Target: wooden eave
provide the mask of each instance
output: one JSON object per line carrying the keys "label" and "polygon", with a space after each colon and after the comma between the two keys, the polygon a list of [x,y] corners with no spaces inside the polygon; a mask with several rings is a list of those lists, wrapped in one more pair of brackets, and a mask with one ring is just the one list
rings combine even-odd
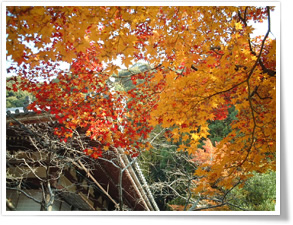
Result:
{"label": "wooden eave", "polygon": [[41,113],[29,112],[28,113],[24,113],[7,115],[6,118],[6,125],[12,126],[16,126],[19,125],[16,121],[16,120],[24,124],[33,124],[46,123],[52,121],[56,121],[56,118],[52,115],[46,112]]}
{"label": "wooden eave", "polygon": [[[146,184],[140,184],[141,181],[135,173],[135,168],[131,166],[123,174],[122,180],[123,188],[123,195],[125,199],[125,203],[130,206],[133,210],[140,211],[149,210],[153,211],[159,210],[153,199],[149,199],[151,192],[145,193],[144,186]],[[55,125],[56,121],[53,115],[51,115],[48,113],[44,112],[40,114],[33,112],[27,112],[29,113],[12,114],[6,116],[6,127],[7,143],[14,142],[19,142],[28,145],[27,137],[17,137],[14,129],[19,129],[21,126],[21,124],[30,125],[39,125],[43,123]],[[102,160],[96,160],[99,162],[94,169],[92,174],[94,179],[101,184],[111,197],[115,199],[119,199],[119,191],[117,186],[119,178],[119,170],[114,166],[110,163]],[[127,164],[127,159],[124,158],[123,160],[126,166]],[[70,198],[73,196],[68,196],[66,197]],[[16,148],[12,148],[12,149],[16,150]],[[91,209],[87,208],[89,210],[93,210]],[[20,123],[16,122],[19,121]]]}

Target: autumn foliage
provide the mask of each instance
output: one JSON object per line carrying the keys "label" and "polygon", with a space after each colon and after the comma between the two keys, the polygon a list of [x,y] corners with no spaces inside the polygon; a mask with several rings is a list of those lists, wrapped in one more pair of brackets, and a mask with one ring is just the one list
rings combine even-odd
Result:
{"label": "autumn foliage", "polygon": [[[17,72],[21,80],[11,79],[13,89],[20,89],[28,91],[35,95],[36,101],[30,105],[30,109],[48,111],[64,126],[54,132],[65,142],[71,137],[73,130],[82,127],[90,138],[100,143],[100,149],[84,149],[85,152],[95,158],[100,157],[103,151],[113,148],[122,148],[128,155],[137,156],[140,151],[151,148],[148,137],[153,128],[158,125],[168,130],[168,136],[173,143],[180,142],[179,151],[186,151],[194,156],[199,165],[195,175],[199,177],[196,192],[224,193],[249,177],[251,171],[265,172],[270,169],[275,169],[276,159],[276,40],[270,38],[270,12],[273,7],[149,7],[76,7],[23,7],[9,6],[6,11],[7,53],[17,64],[17,68],[12,67],[7,70]],[[209,134],[208,121],[226,119],[230,104],[237,110],[237,119],[231,124],[232,132],[214,147],[207,138]],[[123,65],[127,67],[143,60],[151,67],[145,71],[123,76],[118,74],[119,67],[112,62],[121,56]],[[253,27],[248,21],[263,22],[268,29],[262,36],[252,37]],[[133,88],[120,90],[115,87],[115,78],[132,82]],[[63,61],[70,64],[70,72],[64,71],[58,64]],[[202,140],[206,140],[205,151],[197,149]]]}

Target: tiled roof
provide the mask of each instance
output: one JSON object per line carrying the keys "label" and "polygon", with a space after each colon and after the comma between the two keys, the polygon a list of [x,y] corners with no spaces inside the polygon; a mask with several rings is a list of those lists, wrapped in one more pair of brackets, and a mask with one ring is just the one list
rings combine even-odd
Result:
{"label": "tiled roof", "polygon": [[7,112],[9,115],[9,111],[11,114],[17,114],[24,113],[25,112],[24,107],[15,107],[11,108],[7,108],[6,110],[6,114]]}

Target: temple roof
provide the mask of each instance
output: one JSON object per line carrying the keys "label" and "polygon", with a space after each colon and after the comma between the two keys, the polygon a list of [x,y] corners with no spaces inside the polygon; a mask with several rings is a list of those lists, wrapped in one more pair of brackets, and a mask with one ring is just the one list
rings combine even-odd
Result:
{"label": "temple roof", "polygon": [[[154,199],[146,181],[137,162],[134,163],[129,166],[130,160],[127,156],[123,156],[121,159],[125,169],[123,176],[123,189],[124,193],[123,195],[132,206],[134,210],[159,211],[158,207]],[[9,146],[19,139],[16,138],[17,134],[14,130],[20,129],[22,125],[37,126],[44,123],[53,126],[60,125],[53,116],[46,112],[37,113],[35,112],[26,110],[21,107],[17,107],[15,108],[9,108],[6,110],[7,114],[6,119],[6,138],[8,146]],[[117,201],[119,197],[118,193],[119,193],[117,185],[119,180],[120,173],[119,169],[115,168],[111,163],[104,160],[98,160],[99,162],[95,168],[93,168],[91,178],[96,184],[100,184],[103,191]],[[123,154],[123,149],[115,149],[116,154]],[[112,184],[110,185],[110,180],[112,180]]]}

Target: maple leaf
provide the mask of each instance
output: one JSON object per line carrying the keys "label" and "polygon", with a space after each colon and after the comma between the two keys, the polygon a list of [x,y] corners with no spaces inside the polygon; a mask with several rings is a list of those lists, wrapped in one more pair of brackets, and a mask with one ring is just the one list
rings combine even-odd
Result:
{"label": "maple leaf", "polygon": [[241,22],[237,22],[239,23],[235,23],[235,29],[237,30],[241,30],[242,29],[242,25]]}
{"label": "maple leaf", "polygon": [[201,138],[200,137],[198,134],[194,133],[191,134],[191,135],[194,140],[197,141]]}

